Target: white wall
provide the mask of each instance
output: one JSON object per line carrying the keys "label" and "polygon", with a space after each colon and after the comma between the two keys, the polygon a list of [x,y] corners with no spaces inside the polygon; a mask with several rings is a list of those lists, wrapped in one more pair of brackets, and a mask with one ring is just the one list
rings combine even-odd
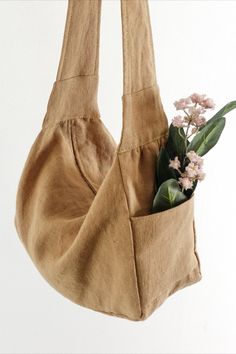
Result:
{"label": "white wall", "polygon": [[[17,1],[1,0],[0,5],[0,100],[1,104],[0,151],[0,184],[1,188],[0,207],[0,353],[236,353],[236,289],[235,172],[236,111],[228,115],[226,127],[219,144],[205,158],[206,179],[198,188],[196,195],[196,220],[199,254],[201,259],[203,278],[201,282],[172,295],[146,322],[135,323],[107,316],[79,307],[61,296],[46,283],[35,269],[17,237],[13,222],[16,190],[23,165],[31,145],[40,129],[48,98],[56,73],[62,41],[67,5],[67,1]],[[154,40],[158,81],[164,106],[170,120],[175,112],[172,102],[195,91],[208,94],[217,104],[217,109],[236,97],[236,26],[235,21],[236,1],[161,1],[151,0],[150,7]],[[118,142],[121,126],[122,62],[120,12],[119,1],[107,0],[103,2],[100,68],[100,109],[105,123]]]}

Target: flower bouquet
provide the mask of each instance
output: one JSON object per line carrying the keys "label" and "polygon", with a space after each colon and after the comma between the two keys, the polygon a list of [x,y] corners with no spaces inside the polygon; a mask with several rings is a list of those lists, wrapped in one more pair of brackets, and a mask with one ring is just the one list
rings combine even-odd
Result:
{"label": "flower bouquet", "polygon": [[215,108],[215,104],[212,99],[200,94],[195,93],[188,97],[179,100],[173,103],[177,111],[182,111],[182,113],[174,117],[169,128],[168,138],[165,146],[161,148],[157,159],[156,188],[156,194],[153,202],[152,213],[163,211],[174,207],[184,202],[191,197],[195,190],[198,183],[204,179],[205,175],[203,171],[203,157],[217,143],[225,126],[225,119],[224,115],[236,108],[236,100],[227,104],[210,119],[207,121],[203,114]]}

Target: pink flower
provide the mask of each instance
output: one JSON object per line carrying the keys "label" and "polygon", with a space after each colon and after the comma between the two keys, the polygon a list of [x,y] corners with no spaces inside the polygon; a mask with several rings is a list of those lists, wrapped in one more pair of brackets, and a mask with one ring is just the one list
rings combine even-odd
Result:
{"label": "pink flower", "polygon": [[198,127],[200,127],[206,124],[206,118],[203,116],[199,116],[195,118],[194,117],[193,123]]}
{"label": "pink flower", "polygon": [[205,100],[206,95],[204,94],[201,95],[196,93],[193,93],[190,97],[193,103],[197,103],[201,105],[202,105],[203,101]]}
{"label": "pink flower", "polygon": [[198,165],[200,169],[201,166],[202,168],[203,162],[204,161],[202,157],[198,155],[192,150],[188,152],[187,155],[187,156],[190,161],[191,162],[192,162]]}
{"label": "pink flower", "polygon": [[215,104],[213,100],[210,98],[205,99],[202,103],[202,106],[208,109],[210,108],[214,109],[215,108]]}
{"label": "pink flower", "polygon": [[181,165],[179,160],[177,156],[173,159],[175,160],[169,160],[170,164],[169,162],[169,167],[170,167],[177,170],[179,169]]}
{"label": "pink flower", "polygon": [[[206,98],[206,95],[204,94],[202,95],[195,93],[190,96],[190,97],[193,103],[198,104],[204,108],[208,109],[211,108],[213,109],[215,106],[215,105],[214,101],[210,98]],[[203,113],[202,111],[201,113]]]}
{"label": "pink flower", "polygon": [[207,111],[202,107],[197,107],[197,108],[194,106],[190,107],[189,107],[188,111],[189,115],[191,115],[192,118],[196,118],[197,117],[201,114],[205,113]]}
{"label": "pink flower", "polygon": [[176,110],[182,110],[188,108],[191,103],[192,103],[190,98],[188,97],[186,98],[182,98],[179,100],[174,102],[174,106],[176,107]]}
{"label": "pink flower", "polygon": [[178,115],[179,116],[175,116],[172,121],[173,126],[177,127],[179,128],[184,126],[184,122],[182,116]]}
{"label": "pink flower", "polygon": [[180,177],[179,180],[180,183],[185,190],[190,189],[193,187],[193,182],[187,177]]}
{"label": "pink flower", "polygon": [[194,162],[190,162],[186,168],[185,168],[187,175],[187,177],[192,178],[194,178],[198,176],[199,171],[199,167],[198,165],[193,163]]}
{"label": "pink flower", "polygon": [[198,155],[193,151],[191,151],[187,153],[187,157],[189,158],[190,162],[185,168],[185,172],[182,177],[187,177],[191,179],[193,182],[193,180],[197,180],[201,181],[205,178],[205,174],[202,169],[203,165],[203,158]]}

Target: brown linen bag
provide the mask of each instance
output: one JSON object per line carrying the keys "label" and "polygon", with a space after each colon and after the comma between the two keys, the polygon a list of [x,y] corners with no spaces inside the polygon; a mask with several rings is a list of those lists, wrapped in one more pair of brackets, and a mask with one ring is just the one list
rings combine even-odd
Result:
{"label": "brown linen bag", "polygon": [[197,255],[194,222],[194,197],[173,209],[153,214],[149,214],[155,192],[155,173],[156,159],[161,147],[167,141],[168,123],[164,112],[156,79],[148,5],[146,0],[121,0],[124,76],[123,109],[123,129],[118,147],[100,119],[97,103],[99,35],[101,0],[70,0],[69,4],[61,58],[56,80],[49,101],[42,129],[31,150],[23,171],[18,190],[15,223],[19,236],[32,260],[45,279],[59,292],[77,304],[108,314],[135,320],[144,320],[172,293],[200,280],[201,274],[199,260]]}

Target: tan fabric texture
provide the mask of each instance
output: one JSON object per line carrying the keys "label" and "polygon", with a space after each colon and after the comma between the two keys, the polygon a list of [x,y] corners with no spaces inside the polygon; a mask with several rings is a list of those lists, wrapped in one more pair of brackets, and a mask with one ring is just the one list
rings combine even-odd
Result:
{"label": "tan fabric texture", "polygon": [[29,255],[41,274],[56,290],[75,303],[100,312],[134,320],[144,320],[174,292],[201,279],[200,265],[196,249],[196,237],[194,221],[194,197],[175,208],[154,214],[150,210],[155,192],[155,180],[156,158],[168,135],[168,123],[161,101],[156,78],[148,4],[146,0],[121,0],[124,75],[123,110],[123,125],[120,143],[117,145],[101,120],[97,102],[100,15],[101,0],[69,0],[68,10],[61,57],[56,80],[51,93],[41,131],[32,147],[25,165],[18,189],[15,222],[19,236]]}

